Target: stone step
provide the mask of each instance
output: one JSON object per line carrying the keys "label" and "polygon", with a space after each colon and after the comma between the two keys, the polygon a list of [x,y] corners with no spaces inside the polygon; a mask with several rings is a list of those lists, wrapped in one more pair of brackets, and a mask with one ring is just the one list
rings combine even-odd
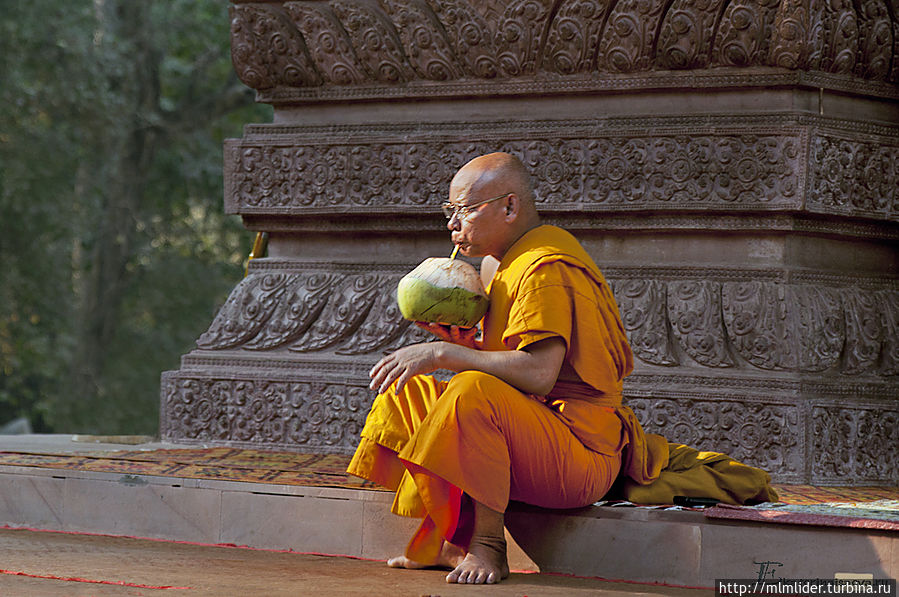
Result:
{"label": "stone step", "polygon": [[[400,552],[417,524],[389,513],[393,494],[382,491],[296,486],[0,465],[0,525],[60,531],[130,536],[213,544],[236,544],[255,548],[344,555],[383,560]],[[552,511],[513,503],[507,515],[507,526],[513,541],[510,556],[511,568],[686,587],[713,587],[716,579],[753,579],[766,570],[778,578],[833,578],[837,573],[869,574],[876,578],[895,578],[899,573],[899,532],[707,519],[702,512],[594,506],[578,510]]]}

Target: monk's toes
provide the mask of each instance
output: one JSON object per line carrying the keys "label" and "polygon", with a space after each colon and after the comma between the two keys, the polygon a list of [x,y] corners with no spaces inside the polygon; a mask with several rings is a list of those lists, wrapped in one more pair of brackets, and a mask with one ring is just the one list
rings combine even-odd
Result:
{"label": "monk's toes", "polygon": [[495,573],[484,570],[480,570],[470,574],[468,582],[471,584],[494,584]]}
{"label": "monk's toes", "polygon": [[467,584],[469,571],[459,566],[449,573],[446,577],[446,582],[449,583]]}
{"label": "monk's toes", "polygon": [[494,571],[479,569],[457,568],[446,576],[446,583],[465,584],[495,584],[498,580],[498,574]]}

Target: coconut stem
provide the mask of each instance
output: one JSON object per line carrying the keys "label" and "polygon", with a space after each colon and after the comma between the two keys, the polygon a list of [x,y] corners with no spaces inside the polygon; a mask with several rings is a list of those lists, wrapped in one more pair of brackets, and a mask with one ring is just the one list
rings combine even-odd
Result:
{"label": "coconut stem", "polygon": [[455,246],[450,257],[451,260],[454,260],[459,249],[459,245],[455,245]]}

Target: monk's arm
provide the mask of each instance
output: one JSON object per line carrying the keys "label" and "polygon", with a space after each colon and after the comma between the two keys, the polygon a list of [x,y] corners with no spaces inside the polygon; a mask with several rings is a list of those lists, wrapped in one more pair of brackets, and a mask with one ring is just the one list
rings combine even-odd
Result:
{"label": "monk's arm", "polygon": [[521,350],[474,351],[452,344],[443,347],[443,368],[453,371],[478,370],[496,376],[525,393],[544,396],[550,392],[558,378],[566,352],[566,343],[561,337],[550,337],[531,344]]}
{"label": "monk's arm", "polygon": [[527,394],[546,395],[556,383],[566,352],[566,345],[563,339],[553,336],[531,344],[521,350],[501,351],[483,351],[445,342],[433,342],[405,347],[385,357],[377,363],[370,373],[372,380],[370,387],[382,393],[396,380],[398,391],[414,375],[428,373],[438,369],[447,369],[453,371],[477,370],[494,375]]}
{"label": "monk's arm", "polygon": [[442,340],[448,342],[468,347],[474,349],[481,349],[481,343],[477,339],[478,330],[476,327],[464,328],[454,325],[448,325],[436,323],[415,322],[418,327],[434,334]]}

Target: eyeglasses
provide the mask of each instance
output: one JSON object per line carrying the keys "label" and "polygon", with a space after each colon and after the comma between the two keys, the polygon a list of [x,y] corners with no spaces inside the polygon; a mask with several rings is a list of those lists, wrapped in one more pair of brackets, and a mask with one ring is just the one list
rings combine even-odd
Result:
{"label": "eyeglasses", "polygon": [[446,202],[441,206],[444,214],[448,220],[453,218],[454,216],[458,219],[462,219],[477,208],[491,202],[506,198],[514,193],[510,192],[505,194],[468,205],[456,205],[450,202]]}

